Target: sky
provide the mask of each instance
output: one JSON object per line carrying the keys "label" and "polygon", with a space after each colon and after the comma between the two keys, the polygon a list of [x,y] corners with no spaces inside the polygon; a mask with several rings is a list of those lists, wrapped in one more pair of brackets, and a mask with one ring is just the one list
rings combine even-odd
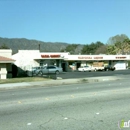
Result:
{"label": "sky", "polygon": [[63,42],[73,44],[73,43],[80,44],[89,44],[93,42],[102,41],[100,42],[106,43],[110,37],[120,34],[126,34],[130,39],[130,0],[0,0],[0,37],[5,38],[21,38],[32,39],[47,42]]}

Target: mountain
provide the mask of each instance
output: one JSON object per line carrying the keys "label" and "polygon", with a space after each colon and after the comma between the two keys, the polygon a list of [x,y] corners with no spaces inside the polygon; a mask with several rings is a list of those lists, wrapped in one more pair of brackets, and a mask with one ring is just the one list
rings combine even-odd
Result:
{"label": "mountain", "polygon": [[35,40],[30,40],[23,38],[4,38],[0,37],[0,46],[5,45],[9,48],[12,49],[13,53],[14,54],[18,52],[18,50],[38,50],[40,47],[40,51],[43,52],[59,52],[64,49],[69,45],[68,43],[56,42],[46,42]]}

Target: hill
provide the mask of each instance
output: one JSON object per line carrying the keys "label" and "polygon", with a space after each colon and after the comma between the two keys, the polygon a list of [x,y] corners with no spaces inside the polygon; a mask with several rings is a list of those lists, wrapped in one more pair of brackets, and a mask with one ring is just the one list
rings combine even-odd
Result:
{"label": "hill", "polygon": [[46,42],[35,40],[30,40],[23,38],[1,38],[0,36],[0,46],[4,45],[3,44],[10,48],[11,50],[12,48],[13,54],[18,52],[18,50],[38,50],[40,46],[40,51],[43,52],[60,52],[60,51],[65,49],[69,44],[68,43],[56,42]]}

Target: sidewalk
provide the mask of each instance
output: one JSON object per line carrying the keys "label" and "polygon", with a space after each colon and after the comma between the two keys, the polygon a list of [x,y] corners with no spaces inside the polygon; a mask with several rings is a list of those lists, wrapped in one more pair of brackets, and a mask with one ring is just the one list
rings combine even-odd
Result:
{"label": "sidewalk", "polygon": [[87,83],[101,82],[104,81],[102,82],[106,81],[115,80],[122,79],[121,77],[113,76],[106,76],[104,77],[99,77],[87,78],[89,77],[85,78],[69,79],[63,79],[57,78],[57,80],[51,80],[43,81],[29,82],[13,83],[4,84],[0,84],[0,90],[7,89],[21,88],[25,88],[39,86],[44,86],[42,87],[47,86],[54,86],[63,85],[72,84]]}

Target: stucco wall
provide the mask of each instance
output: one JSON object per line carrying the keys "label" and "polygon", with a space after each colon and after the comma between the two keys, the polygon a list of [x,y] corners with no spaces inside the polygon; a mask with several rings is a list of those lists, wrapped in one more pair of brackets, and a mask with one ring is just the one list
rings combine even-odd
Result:
{"label": "stucco wall", "polygon": [[0,79],[6,79],[7,77],[7,76],[6,63],[1,63],[0,66]]}
{"label": "stucco wall", "polygon": [[13,55],[12,56],[13,59],[15,60],[17,60],[13,63],[22,69],[24,70],[28,70],[32,68],[32,67],[39,66],[39,63],[38,62],[34,60],[37,56],[38,58],[39,52],[39,50],[19,50],[18,53],[17,53]]}
{"label": "stucco wall", "polygon": [[11,58],[12,56],[12,50],[10,49],[1,49],[0,52],[0,56],[7,57],[7,58]]}

